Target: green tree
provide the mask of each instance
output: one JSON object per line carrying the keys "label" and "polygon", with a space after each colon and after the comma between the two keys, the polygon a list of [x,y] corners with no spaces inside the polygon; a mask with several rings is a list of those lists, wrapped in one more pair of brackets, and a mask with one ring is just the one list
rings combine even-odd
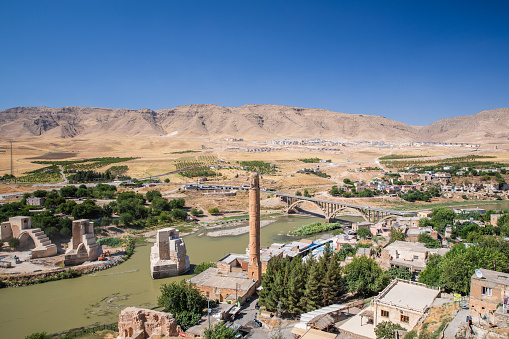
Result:
{"label": "green tree", "polygon": [[179,281],[181,282],[174,282],[167,284],[163,284],[161,287],[161,294],[158,298],[158,305],[164,308],[164,311],[177,315],[182,314],[180,318],[176,318],[177,323],[184,329],[186,329],[198,322],[202,313],[203,308],[207,306],[207,299],[203,297],[200,293],[192,284],[188,283],[184,280]]}
{"label": "green tree", "polygon": [[411,280],[412,276],[412,275],[408,268],[397,266],[392,266],[387,272],[387,273],[391,279],[399,278],[400,279],[407,280]]}
{"label": "green tree", "polygon": [[357,236],[362,239],[365,239],[372,236],[372,234],[368,227],[362,227],[357,230]]}
{"label": "green tree", "polygon": [[335,184],[334,187],[333,185],[330,191],[329,189],[329,194],[333,196],[340,196],[341,194],[341,192]]}
{"label": "green tree", "polygon": [[304,312],[304,307],[303,302],[305,286],[307,278],[307,272],[304,267],[305,267],[300,255],[291,260],[291,268],[289,273],[288,284],[288,313],[295,316],[300,314]]}
{"label": "green tree", "polygon": [[68,185],[70,186],[65,186],[60,189],[60,195],[65,198],[66,197],[72,198],[76,197],[76,192],[79,189],[72,185]]}
{"label": "green tree", "polygon": [[389,278],[373,259],[368,258],[364,256],[354,257],[352,262],[344,267],[344,277],[347,291],[351,293],[357,293],[363,296],[376,293],[382,290],[389,282]]}
{"label": "green tree", "polygon": [[471,277],[474,273],[475,269],[481,268],[500,271],[509,267],[509,260],[506,254],[502,252],[497,248],[477,245],[466,248],[463,244],[456,244],[445,256],[442,265],[443,272],[441,278],[446,289],[466,294],[470,292],[470,283]]}
{"label": "green tree", "polygon": [[194,270],[194,274],[196,275],[201,273],[207,269],[213,267],[215,267],[215,263],[211,262],[203,262],[198,265],[195,266]]}
{"label": "green tree", "polygon": [[124,226],[128,226],[131,225],[134,221],[134,217],[128,212],[126,212],[121,214],[119,219],[121,224],[126,225]]}
{"label": "green tree", "polygon": [[234,332],[232,328],[228,328],[225,322],[224,321],[220,321],[220,322],[216,324],[213,328],[214,329],[205,329],[205,338],[208,339],[229,339],[234,338]]}
{"label": "green tree", "polygon": [[438,254],[432,254],[428,257],[428,261],[424,270],[420,273],[418,277],[418,281],[427,285],[437,287],[442,287],[441,279],[442,273],[442,266],[443,257]]}
{"label": "green tree", "polygon": [[33,196],[36,197],[46,197],[48,192],[45,190],[37,190],[33,192]]}
{"label": "green tree", "polygon": [[218,207],[211,207],[213,208],[209,208],[208,211],[209,214],[219,214],[219,210]]}
{"label": "green tree", "polygon": [[160,192],[156,190],[151,190],[147,192],[146,193],[145,197],[147,201],[152,202],[153,199],[157,197],[160,198],[162,198],[162,196]]}
{"label": "green tree", "polygon": [[390,243],[397,241],[404,241],[405,236],[402,230],[396,228],[392,228],[390,232]]}
{"label": "green tree", "polygon": [[17,249],[20,243],[19,239],[14,237],[13,237],[8,240],[9,247],[12,249]]}
{"label": "green tree", "polygon": [[164,181],[165,183],[169,183],[170,181],[170,179],[169,178],[165,178]]}
{"label": "green tree", "polygon": [[441,247],[440,242],[436,239],[432,238],[428,233],[420,233],[418,237],[418,242],[425,244],[425,247],[428,248],[437,248]]}
{"label": "green tree", "polygon": [[326,286],[322,285],[325,277],[325,272],[324,267],[314,260],[310,260],[309,266],[310,265],[309,269],[308,278],[306,282],[304,293],[304,298],[306,302],[305,310],[309,312],[323,306],[323,290]]}
{"label": "green tree", "polygon": [[296,196],[302,196],[302,192],[300,191],[296,191]]}
{"label": "green tree", "polygon": [[395,330],[407,330],[401,326],[401,325],[393,323],[389,321],[385,321],[380,323],[375,327],[375,331],[376,337],[378,339],[384,338],[387,339],[395,339],[396,335]]}

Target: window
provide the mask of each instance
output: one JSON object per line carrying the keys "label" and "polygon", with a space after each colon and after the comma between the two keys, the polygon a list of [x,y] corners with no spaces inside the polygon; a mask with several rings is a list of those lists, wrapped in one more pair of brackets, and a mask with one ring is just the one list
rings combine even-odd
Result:
{"label": "window", "polygon": [[492,294],[492,289],[487,287],[482,287],[482,295],[486,296],[490,296],[491,298]]}
{"label": "window", "polygon": [[381,310],[381,316],[384,317],[389,317],[389,312],[385,310]]}
{"label": "window", "polygon": [[415,260],[419,259],[419,257],[415,255],[413,257],[414,261]]}
{"label": "window", "polygon": [[400,321],[405,323],[409,323],[409,317],[404,315],[401,315],[400,317]]}

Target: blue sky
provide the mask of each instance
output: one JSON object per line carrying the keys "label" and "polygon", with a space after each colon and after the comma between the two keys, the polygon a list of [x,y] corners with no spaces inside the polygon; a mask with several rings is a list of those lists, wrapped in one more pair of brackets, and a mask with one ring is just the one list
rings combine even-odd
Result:
{"label": "blue sky", "polygon": [[425,125],[442,118],[473,114],[486,109],[509,107],[509,1],[409,1],[340,1],[278,1],[246,0],[224,1],[163,0],[137,1],[92,0],[10,1],[0,1],[0,110],[18,106],[84,106],[137,109],[142,108],[159,109],[194,103],[239,106],[246,104],[274,104],[319,108],[348,113],[379,115],[413,125]]}

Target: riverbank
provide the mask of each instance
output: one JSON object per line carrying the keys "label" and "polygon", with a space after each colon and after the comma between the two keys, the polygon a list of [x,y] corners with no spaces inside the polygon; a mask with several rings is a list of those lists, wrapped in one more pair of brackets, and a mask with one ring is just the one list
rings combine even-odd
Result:
{"label": "riverbank", "polygon": [[[249,226],[244,226],[242,227],[237,227],[237,228],[218,230],[220,231],[205,232],[206,236],[212,237],[233,236],[249,233]],[[271,224],[275,222],[275,220],[261,220],[260,223],[260,227],[264,227]]]}
{"label": "riverbank", "polygon": [[[0,274],[0,287],[18,287],[38,284],[46,282],[79,277],[83,275],[108,269],[118,265],[124,262],[130,258],[134,252],[135,242],[135,238],[128,238],[128,242],[126,245],[103,261],[88,261],[80,265],[69,267],[63,267],[53,266],[49,268],[28,262],[23,262],[14,266],[19,270],[13,273],[5,274],[8,269],[2,269],[2,274]],[[109,247],[107,251],[113,251]]]}

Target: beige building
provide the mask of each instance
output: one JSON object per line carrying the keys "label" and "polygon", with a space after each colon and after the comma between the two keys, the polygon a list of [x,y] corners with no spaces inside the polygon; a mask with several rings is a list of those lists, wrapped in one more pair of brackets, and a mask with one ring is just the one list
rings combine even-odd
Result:
{"label": "beige building", "polygon": [[167,337],[177,337],[181,331],[182,333],[180,326],[178,326],[172,314],[168,313],[151,310],[132,307],[130,307],[123,309],[119,316],[118,327],[119,334],[117,339],[141,339]]}
{"label": "beige building", "polygon": [[[470,303],[470,314],[475,315],[487,316],[489,320],[492,314],[502,314],[507,318],[509,301],[509,274],[485,269],[480,268],[471,278]],[[499,307],[500,303],[503,305]]]}
{"label": "beige building", "polygon": [[419,272],[425,269],[429,255],[434,254],[444,255],[450,250],[447,248],[435,248],[437,249],[426,248],[423,243],[414,242],[416,243],[400,241],[395,241],[381,250],[381,266],[387,269],[393,266],[397,266],[409,268],[411,272]]}
{"label": "beige building", "polygon": [[422,284],[410,281],[395,279],[381,292],[373,300],[371,307],[373,314],[373,324],[375,328],[380,323],[386,321],[390,321],[403,327],[408,330],[412,330],[418,322],[428,310],[435,299],[440,293],[440,288],[432,288]]}

